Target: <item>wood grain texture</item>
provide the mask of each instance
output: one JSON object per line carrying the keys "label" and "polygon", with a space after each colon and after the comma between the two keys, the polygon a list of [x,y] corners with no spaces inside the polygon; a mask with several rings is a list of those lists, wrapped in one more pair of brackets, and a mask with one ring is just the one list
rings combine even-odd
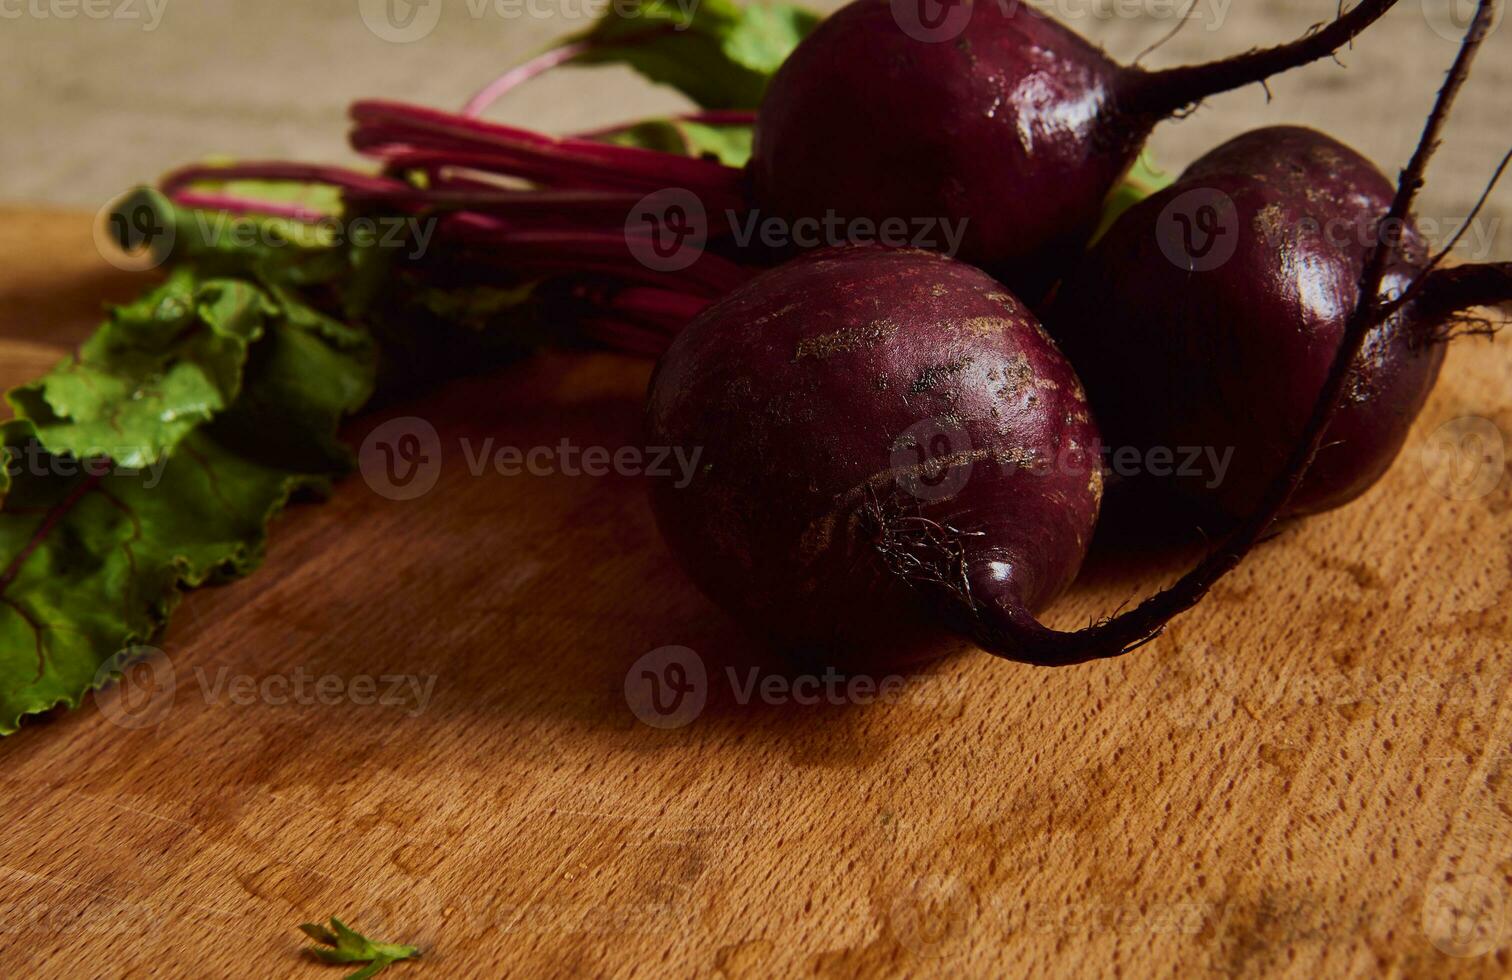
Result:
{"label": "wood grain texture", "polygon": [[[717,975],[1313,975],[1341,973],[1504,975],[1512,968],[1512,617],[1512,477],[1476,500],[1452,500],[1434,490],[1457,478],[1423,451],[1446,420],[1476,415],[1512,432],[1512,347],[1476,341],[1458,345],[1402,459],[1357,505],[1286,530],[1157,643],[1120,661],[1049,671],[1007,664],[965,649],[906,679],[890,704],[739,704],[725,670],[773,667],[689,587],[659,544],[638,478],[472,475],[467,458],[491,438],[497,446],[635,446],[648,364],[611,356],[551,355],[354,424],[353,441],[393,416],[420,416],[436,426],[444,460],[435,490],[411,502],[390,501],[354,478],[324,507],[298,507],[278,523],[267,566],[251,579],[190,598],[156,659],[115,693],[0,742],[0,976],[341,976],[300,956],[296,923],[336,914],[376,938],[423,944],[425,960],[395,967],[392,976]],[[87,332],[101,299],[127,297],[142,281],[102,271],[84,218],[8,212],[0,223],[0,335],[0,384],[19,382]],[[711,678],[708,707],[688,726],[663,731],[638,722],[623,694],[629,666],[666,644],[697,650]],[[1170,579],[1190,552],[1145,558],[1115,534],[1051,617],[1062,626],[1105,614]]]}

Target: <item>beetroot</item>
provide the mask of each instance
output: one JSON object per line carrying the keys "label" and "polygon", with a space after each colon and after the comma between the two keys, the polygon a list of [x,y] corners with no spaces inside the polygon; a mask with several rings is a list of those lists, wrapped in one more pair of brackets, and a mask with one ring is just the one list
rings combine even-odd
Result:
{"label": "beetroot", "polygon": [[[1062,286],[1046,321],[1088,386],[1111,443],[1149,450],[1200,446],[1233,458],[1221,482],[1211,472],[1179,474],[1172,484],[1235,517],[1252,511],[1297,444],[1337,353],[1346,322],[1359,302],[1359,283],[1367,255],[1395,188],[1366,158],[1322,133],[1299,127],[1274,127],[1245,133],[1198,159],[1174,184],[1125,213]],[[1512,274],[1502,265],[1434,271],[1416,300],[1373,329],[1350,382],[1349,395],[1331,420],[1320,450],[1287,510],[1295,515],[1336,507],[1363,493],[1394,460],[1440,369],[1446,325],[1464,308],[1512,297]],[[1383,277],[1383,296],[1401,294],[1428,262],[1427,247],[1408,222]]]}
{"label": "beetroot", "polygon": [[[1099,439],[1076,376],[1026,308],[983,272],[928,251],[845,247],[814,252],[759,276],[704,312],[678,336],[657,367],[649,394],[647,425],[650,444],[701,448],[704,464],[686,489],[657,480],[652,500],[663,535],[698,586],[746,626],[790,648],[844,660],[876,642],[893,659],[907,659],[928,638],[931,604],[971,632],[968,596],[985,605],[1013,635],[1030,632],[1030,615],[1071,583],[1087,550],[1101,498]],[[1032,641],[1010,651],[1025,660],[1038,658]]]}
{"label": "beetroot", "polygon": [[1066,27],[1025,4],[976,3],[952,6],[935,32],[909,21],[911,2],[857,0],[832,15],[801,43],[776,74],[760,109],[750,170],[756,203],[789,219],[823,216],[828,210],[850,218],[944,218],[969,222],[959,257],[992,271],[1032,302],[1087,242],[1106,196],[1134,160],[1154,125],[1213,94],[1251,83],[1329,54],[1389,9],[1394,0],[1365,0],[1328,27],[1290,44],[1201,65],[1151,72],[1119,65]]}

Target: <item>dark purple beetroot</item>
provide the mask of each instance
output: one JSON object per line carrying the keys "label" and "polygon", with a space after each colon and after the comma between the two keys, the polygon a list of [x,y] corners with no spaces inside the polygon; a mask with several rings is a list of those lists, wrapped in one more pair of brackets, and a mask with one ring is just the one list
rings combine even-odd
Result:
{"label": "dark purple beetroot", "polygon": [[[1175,477],[1173,485],[1233,516],[1250,513],[1295,448],[1338,351],[1346,322],[1357,305],[1365,257],[1396,190],[1368,159],[1322,133],[1300,127],[1273,127],[1242,134],[1193,163],[1175,184],[1127,211],[1062,285],[1046,321],[1085,381],[1111,446],[1234,449],[1225,478],[1215,488],[1212,470]],[[1332,419],[1318,455],[1286,513],[1301,514],[1338,507],[1370,488],[1396,457],[1440,370],[1444,320],[1467,306],[1508,295],[1505,267],[1489,266],[1435,271],[1421,300],[1371,331],[1344,402]],[[1396,261],[1385,274],[1381,295],[1399,294],[1428,260],[1423,239],[1408,223]]]}
{"label": "dark purple beetroot", "polygon": [[[930,653],[940,610],[970,619],[968,595],[1011,635],[1073,581],[1091,538],[1102,494],[1097,434],[1076,375],[1025,307],[986,274],[929,251],[850,247],[814,252],[761,275],[705,311],[678,336],[659,364],[649,390],[648,443],[702,449],[696,478],[684,489],[656,480],[652,500],[663,535],[697,585],[748,628],[794,650],[824,655],[833,663],[893,663]],[[1000,642],[1009,655],[1035,660],[1035,652]]]}
{"label": "dark purple beetroot", "polygon": [[992,271],[1032,303],[1064,271],[1094,229],[1104,200],[1159,121],[1217,92],[1233,89],[1329,54],[1386,11],[1395,0],[1364,0],[1338,21],[1297,42],[1208,64],[1151,72],[1119,65],[1069,29],[1023,3],[980,2],[947,7],[937,40],[923,40],[927,30],[901,28],[915,0],[857,0],[829,17],[795,50],[773,79],[759,112],[751,169],[756,205],[790,219],[835,213],[844,218],[965,219],[968,223],[960,258]]}

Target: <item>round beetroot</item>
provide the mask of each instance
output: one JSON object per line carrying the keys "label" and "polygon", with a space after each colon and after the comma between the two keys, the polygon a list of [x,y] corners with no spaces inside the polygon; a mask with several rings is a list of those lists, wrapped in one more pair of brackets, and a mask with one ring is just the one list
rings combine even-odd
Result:
{"label": "round beetroot", "polygon": [[1101,495],[1099,439],[1076,376],[1029,311],[995,281],[977,270],[929,251],[847,247],[814,252],[763,274],[705,311],[677,337],[656,368],[647,405],[648,442],[700,451],[696,476],[686,488],[656,480],[652,498],[660,529],[684,568],[711,598],[747,626],[789,648],[845,663],[894,662],[928,652],[941,611],[967,633],[980,606],[1013,629],[1067,587],[1078,571],[1093,530]]}
{"label": "round beetroot", "polygon": [[[1393,186],[1366,158],[1322,133],[1299,127],[1273,127],[1242,134],[1193,163],[1174,184],[1125,213],[1061,287],[1046,321],[1085,380],[1112,445],[1175,450],[1199,447],[1233,457],[1221,479],[1206,468],[1177,476],[1172,484],[1234,516],[1250,513],[1295,448],[1334,362],[1347,321],[1359,302],[1359,283],[1367,254],[1395,194]],[[1506,266],[1490,265],[1432,272],[1421,298],[1371,330],[1342,403],[1287,513],[1315,512],[1344,504],[1371,487],[1396,457],[1440,370],[1444,322],[1465,307],[1508,295]],[[1419,275],[1429,256],[1422,238],[1408,221],[1382,283],[1382,296],[1399,294]]]}

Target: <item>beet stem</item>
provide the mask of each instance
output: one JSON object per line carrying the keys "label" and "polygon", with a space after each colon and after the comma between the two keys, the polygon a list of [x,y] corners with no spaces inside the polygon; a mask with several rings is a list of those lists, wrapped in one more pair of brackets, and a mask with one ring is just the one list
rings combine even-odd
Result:
{"label": "beet stem", "polygon": [[549,50],[501,75],[471,97],[462,109],[462,115],[470,117],[479,116],[492,104],[515,87],[571,60],[588,51],[592,45],[585,41],[579,41]]}
{"label": "beet stem", "polygon": [[1158,119],[1174,115],[1212,95],[1260,82],[1293,68],[1327,57],[1346,44],[1393,7],[1397,0],[1362,0],[1357,6],[1328,24],[1286,44],[1251,51],[1217,61],[1153,71],[1129,67],[1120,101],[1125,110],[1135,115]]}
{"label": "beet stem", "polygon": [[[674,122],[689,122],[713,127],[734,126],[751,126],[755,124],[757,115],[753,110],[706,110],[679,114],[667,118]],[[638,120],[580,132],[573,134],[573,138],[585,140],[599,140],[627,132],[646,122],[656,120]]]}
{"label": "beet stem", "polygon": [[327,184],[349,190],[377,193],[406,189],[407,185],[395,180],[335,166],[297,163],[248,161],[227,165],[189,165],[172,171],[160,179],[160,190],[170,196],[194,183],[244,181],[265,181]]}
{"label": "beet stem", "polygon": [[1355,363],[1371,330],[1388,316],[1380,291],[1388,267],[1399,246],[1399,236],[1452,105],[1468,74],[1470,66],[1493,20],[1496,0],[1481,0],[1409,162],[1400,174],[1396,194],[1381,227],[1383,231],[1368,253],[1359,285],[1359,300],[1348,321],[1330,372],[1303,433],[1282,472],[1272,481],[1256,510],[1236,527],[1217,549],[1170,587],[1144,600],[1134,609],[1077,632],[1054,631],[1036,621],[1022,605],[1005,599],[991,606],[971,600],[972,634],[988,651],[1010,659],[1043,666],[1067,665],[1124,654],[1158,637],[1171,619],[1196,605],[1221,578],[1236,567],[1267,534],[1296,491],[1321,447],[1324,434],[1343,399]]}
{"label": "beet stem", "polygon": [[743,170],[708,161],[657,151],[568,138],[564,139],[417,106],[366,99],[353,104],[349,113],[357,126],[350,139],[359,152],[371,152],[377,146],[397,144],[408,149],[440,148],[450,150],[496,152],[507,158],[501,171],[511,175],[510,163],[516,161],[546,168],[559,167],[580,168],[586,176],[595,176],[611,187],[640,186],[652,191],[680,186],[704,195],[709,202],[743,201]]}

